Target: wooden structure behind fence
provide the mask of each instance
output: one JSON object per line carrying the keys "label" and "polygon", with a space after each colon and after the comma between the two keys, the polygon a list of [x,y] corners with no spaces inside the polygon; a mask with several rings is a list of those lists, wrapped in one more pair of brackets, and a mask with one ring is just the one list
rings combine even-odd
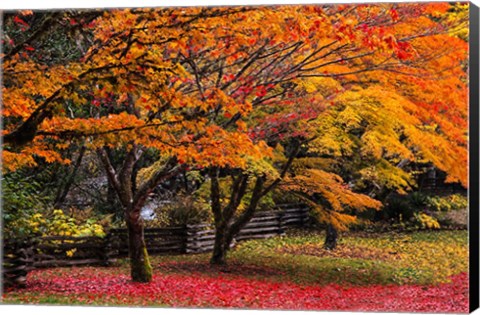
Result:
{"label": "wooden structure behind fence", "polygon": [[461,194],[466,195],[468,191],[465,187],[458,183],[446,183],[447,175],[446,173],[432,167],[428,172],[417,175],[416,181],[418,185],[418,191],[425,193],[438,195]]}
{"label": "wooden structure behind fence", "polygon": [[[128,256],[128,237],[126,229],[111,229],[106,237],[77,237],[57,236],[41,237],[34,240],[19,242],[11,242],[7,241],[4,243],[3,276],[5,286],[16,285],[24,285],[28,271],[35,268],[92,265],[109,265],[119,258]],[[163,228],[151,228],[145,229],[145,241],[150,255],[201,253],[211,251],[214,245],[215,230],[210,224],[197,224]],[[309,208],[299,205],[278,205],[276,210],[257,212],[254,216],[241,230],[235,238],[235,242],[245,240],[266,238],[284,234],[287,227],[294,226],[302,226],[309,221]]]}

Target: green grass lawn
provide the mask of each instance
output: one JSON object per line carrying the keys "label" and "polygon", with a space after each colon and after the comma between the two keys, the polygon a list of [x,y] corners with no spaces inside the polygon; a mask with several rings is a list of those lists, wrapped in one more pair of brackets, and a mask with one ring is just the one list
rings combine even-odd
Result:
{"label": "green grass lawn", "polygon": [[[324,234],[317,232],[290,231],[286,236],[267,239],[241,242],[228,255],[228,266],[223,268],[223,272],[228,275],[240,274],[243,276],[275,281],[287,280],[300,284],[327,284],[334,283],[345,285],[400,284],[431,284],[448,281],[450,276],[468,271],[468,231],[421,231],[412,233],[358,234],[352,233],[340,238],[338,248],[331,252],[322,249]],[[168,273],[188,273],[194,271],[208,273],[217,271],[208,266],[209,254],[198,255],[158,256],[152,258],[154,269]]]}

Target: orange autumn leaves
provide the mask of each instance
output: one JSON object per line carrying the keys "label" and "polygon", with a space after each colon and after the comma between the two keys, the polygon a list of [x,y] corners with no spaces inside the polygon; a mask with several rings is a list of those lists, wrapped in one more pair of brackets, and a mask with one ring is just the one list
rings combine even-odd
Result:
{"label": "orange autumn leaves", "polygon": [[[322,114],[326,108],[339,102],[334,100],[358,85],[375,85],[407,99],[410,113],[419,119],[415,121],[416,139],[430,135],[427,141],[418,141],[422,156],[450,174],[452,181],[466,182],[466,174],[455,161],[466,159],[466,76],[464,66],[468,44],[457,35],[463,21],[459,10],[453,5],[443,3],[434,5],[420,4],[316,5],[264,7],[132,9],[106,11],[90,24],[91,40],[88,48],[77,60],[40,62],[27,54],[15,56],[4,63],[3,109],[5,134],[15,131],[39,109],[51,112],[38,126],[36,137],[22,149],[10,144],[4,146],[4,170],[11,171],[23,166],[36,165],[33,156],[42,157],[48,162],[64,162],[57,150],[79,137],[87,137],[92,148],[103,146],[124,146],[132,140],[146,147],[157,148],[162,154],[176,156],[181,162],[202,167],[214,166],[246,168],[248,159],[270,158],[272,153],[261,136],[252,137],[252,130],[279,113],[299,111],[303,124]],[[314,128],[308,128],[311,137],[319,131]],[[392,140],[391,150],[401,149],[402,145],[394,145]],[[427,133],[418,130],[438,126]],[[316,78],[331,79],[314,83]]]}

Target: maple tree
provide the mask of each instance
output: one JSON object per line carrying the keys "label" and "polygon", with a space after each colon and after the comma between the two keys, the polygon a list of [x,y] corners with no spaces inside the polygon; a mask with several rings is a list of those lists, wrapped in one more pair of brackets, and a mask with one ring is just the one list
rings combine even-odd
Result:
{"label": "maple tree", "polygon": [[[467,145],[466,128],[467,116],[466,69],[464,63],[467,44],[465,40],[466,23],[463,15],[466,7],[440,4],[426,10],[431,16],[422,16],[423,25],[430,25],[424,32],[412,36],[411,48],[415,50],[416,58],[398,62],[391,60],[383,63],[381,73],[373,71],[346,80],[359,83],[333,99],[331,105],[315,122],[322,136],[309,143],[309,157],[300,160],[296,167],[301,170],[314,167],[335,172],[347,180],[349,189],[360,191],[383,201],[390,192],[404,193],[416,185],[412,166],[427,161],[449,174],[447,181],[460,183],[467,187]],[[320,213],[319,220],[328,224],[325,246],[334,249],[338,230],[346,228],[336,220],[325,220],[325,214]],[[405,36],[403,27],[412,28],[418,26],[410,20],[409,14],[404,14],[404,21],[397,21],[394,32]],[[444,19],[451,21],[458,18],[456,26],[434,25],[430,19],[444,15],[447,10],[454,12]],[[432,43],[436,45],[448,37],[449,46],[432,52]],[[354,216],[343,214],[344,223],[353,222]],[[396,9],[411,13],[412,7]],[[363,210],[361,204],[352,209]],[[332,203],[327,201],[327,207],[332,208]],[[373,207],[378,209],[378,204],[370,203]],[[342,200],[337,197],[334,203]],[[311,195],[316,191],[311,188]]]}
{"label": "maple tree", "polygon": [[[320,155],[323,162],[315,165],[328,171],[306,169],[296,173],[294,180],[286,181],[283,187],[298,194],[314,208],[320,221],[328,224],[333,234],[338,229],[345,229],[348,224],[355,221],[355,217],[343,211],[347,209],[358,210],[369,208],[380,209],[380,203],[364,195],[354,193],[351,187],[364,190],[368,186],[382,190],[403,192],[414,186],[413,176],[402,169],[406,164],[417,161],[431,161],[438,167],[448,172],[452,181],[458,181],[466,184],[466,163],[457,163],[449,157],[466,160],[466,137],[458,135],[466,130],[465,70],[461,66],[465,58],[466,44],[463,39],[449,34],[455,44],[440,50],[439,56],[427,57],[420,52],[429,41],[398,42],[391,34],[385,35],[386,30],[410,38],[402,32],[404,27],[412,24],[412,18],[418,18],[419,11],[412,17],[412,7],[399,7],[397,11],[406,13],[401,21],[396,15],[397,9],[391,8],[388,12],[392,17],[385,23],[385,16],[376,17],[381,25],[392,20],[394,26],[382,27],[372,23],[368,26],[362,23],[362,29],[372,36],[367,40],[375,39],[376,31],[384,34],[384,40],[376,45],[387,45],[374,52],[381,54],[387,48],[388,54],[378,66],[372,61],[380,57],[369,51],[363,54],[350,45],[348,49],[356,51],[354,56],[326,61],[323,56],[315,60],[319,69],[328,64],[328,70],[317,74],[315,64],[306,69],[298,66],[298,76],[291,81],[299,87],[290,93],[305,92],[296,100],[295,113],[285,102],[285,112],[276,108],[277,112],[265,111],[270,116],[263,121],[255,120],[254,136],[267,140],[273,146],[289,137],[305,137],[309,132],[313,139],[308,145],[309,149],[308,155]],[[443,92],[445,87],[457,82],[458,89],[448,89],[450,97],[441,100],[455,103],[442,106],[444,111],[437,120],[443,115],[445,122],[454,116],[459,123],[455,131],[450,124],[449,132],[428,128],[429,120],[416,109],[423,93],[415,93],[415,100],[409,100],[411,88],[422,89],[427,84]],[[225,233],[224,245],[216,245],[216,249],[223,247],[226,252],[232,238],[258,202],[252,197],[252,207],[242,213],[236,221],[227,222],[233,217],[238,199],[248,186],[240,186],[241,179],[252,175],[243,173],[236,178],[240,181],[232,181],[230,202],[220,213],[218,202],[212,201],[221,223],[217,226],[217,239],[223,239],[218,233]],[[343,180],[334,174],[336,166],[355,156],[362,165],[347,177],[355,182],[343,185]],[[413,38],[431,36],[437,44],[437,37],[444,37],[445,26],[432,25],[431,17],[425,17],[430,23],[423,33],[408,34]],[[290,127],[299,118],[317,118],[310,128],[296,129]],[[456,66],[456,73],[444,78],[438,76],[438,72],[448,69],[453,61]],[[308,99],[318,107],[303,108],[301,103]],[[262,183],[257,176],[256,192],[261,190]],[[212,186],[212,197],[219,195],[218,188]],[[435,8],[444,12],[450,5],[441,5]],[[214,250],[212,261],[223,256]],[[446,56],[450,65],[443,64],[440,57]],[[403,96],[398,90],[399,81],[403,83]],[[272,185],[278,184],[278,174],[271,180]],[[232,225],[230,231],[223,232],[224,226]],[[425,13],[431,11],[440,14],[432,8],[425,8]],[[351,9],[359,17],[363,11]],[[356,62],[355,58],[363,58],[362,63]],[[452,142],[451,137],[455,134],[457,141]],[[327,242],[326,247],[335,247]],[[313,163],[309,157],[306,163]],[[263,181],[268,181],[263,173]],[[454,49],[457,44],[460,51]],[[396,58],[392,58],[392,49]],[[432,54],[430,50],[423,53]]]}
{"label": "maple tree", "polygon": [[[438,4],[317,5],[265,7],[130,9],[63,14],[39,18],[31,12],[13,13],[7,22],[6,53],[2,57],[4,72],[4,171],[35,165],[38,157],[50,162],[70,163],[59,153],[80,138],[86,138],[86,148],[97,152],[122,205],[128,227],[132,278],[145,283],[152,280],[140,211],[153,187],[189,169],[206,170],[210,177],[212,206],[217,234],[212,262],[224,263],[225,255],[234,236],[251,217],[261,199],[285,180],[290,189],[300,194],[299,183],[308,183],[310,197],[320,196],[329,202],[329,207],[317,207],[319,215],[327,223],[343,226],[354,219],[343,211],[345,207],[378,207],[378,203],[349,189],[332,169],[305,169],[296,173],[289,171],[304,145],[314,154],[348,158],[361,146],[366,165],[357,172],[359,182],[378,183],[380,177],[386,187],[405,187],[405,175],[395,164],[400,159],[425,159],[449,174],[449,180],[466,183],[466,170],[458,160],[466,161],[466,91],[464,62],[466,55],[463,7],[442,3]],[[40,45],[55,23],[63,23],[77,30],[67,47],[76,47],[74,54],[65,58],[44,55],[50,51]],[[231,178],[228,203],[220,203],[219,181],[221,177]],[[126,151],[121,165],[113,165],[108,151],[118,148]],[[147,150],[154,150],[157,161],[139,170],[141,162]],[[248,207],[238,216],[238,205],[248,195]],[[392,126],[392,117],[402,118],[402,122]],[[454,7],[456,15],[448,13]]]}

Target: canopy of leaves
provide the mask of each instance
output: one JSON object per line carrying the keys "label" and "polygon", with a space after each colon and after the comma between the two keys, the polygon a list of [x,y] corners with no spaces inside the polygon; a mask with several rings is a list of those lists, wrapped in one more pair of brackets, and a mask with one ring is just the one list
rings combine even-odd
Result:
{"label": "canopy of leaves", "polygon": [[[288,155],[276,149],[280,143],[290,154],[292,143],[305,143],[302,154],[338,161],[315,170],[307,169],[289,182],[295,190],[308,180],[317,182],[311,192],[320,193],[337,214],[341,208],[379,206],[376,202],[343,186],[343,180],[354,180],[357,187],[378,186],[400,191],[408,189],[412,184],[412,176],[398,165],[404,160],[431,163],[448,174],[448,180],[467,185],[467,99],[468,5],[444,3],[390,3],[357,5],[309,5],[242,7],[150,8],[48,13],[27,11],[9,12],[5,17],[3,67],[4,173],[36,165],[40,161],[70,163],[61,153],[79,138],[86,139],[88,149],[138,147],[154,149],[162,159],[172,157],[179,163],[198,169],[217,167],[277,176],[276,166]],[[348,179],[339,169],[338,159],[357,161]],[[140,173],[146,181],[150,169]]]}

